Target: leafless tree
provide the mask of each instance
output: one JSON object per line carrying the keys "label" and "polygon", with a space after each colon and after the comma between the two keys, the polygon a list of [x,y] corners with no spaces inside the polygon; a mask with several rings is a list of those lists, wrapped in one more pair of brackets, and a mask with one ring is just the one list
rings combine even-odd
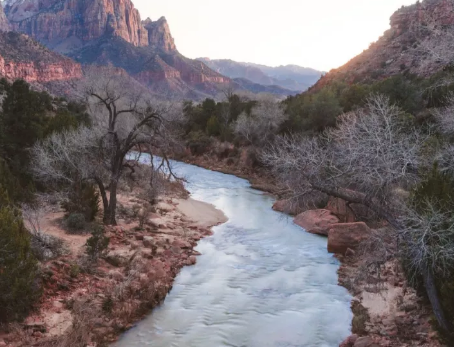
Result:
{"label": "leafless tree", "polygon": [[280,125],[288,118],[284,111],[284,107],[274,97],[266,95],[261,97],[257,101],[257,105],[253,107],[250,116],[244,112],[239,116],[234,126],[234,132],[245,139],[249,142],[255,144],[262,143],[262,144],[269,140],[271,136],[275,134],[278,130]]}
{"label": "leafless tree", "polygon": [[410,208],[406,208],[405,194],[401,194],[402,189],[407,190],[419,181],[418,170],[427,163],[422,162],[420,154],[423,145],[429,135],[421,132],[403,117],[399,108],[391,104],[385,96],[376,95],[369,98],[365,108],[340,116],[338,123],[336,128],[326,130],[322,135],[313,137],[299,137],[293,136],[281,137],[263,156],[263,161],[268,164],[293,193],[299,198],[321,193],[342,199],[350,203],[357,203],[365,205],[386,221],[395,229],[398,236],[396,242],[401,241],[406,243],[406,254],[411,257],[414,266],[423,278],[428,296],[441,327],[449,332],[450,324],[445,318],[435,286],[433,265],[443,259],[451,259],[452,250],[429,248],[430,240],[426,237],[431,233],[438,232],[436,226],[429,229],[428,225],[434,225],[443,217],[434,213],[430,219],[423,219],[420,215],[412,213]]}
{"label": "leafless tree", "polygon": [[153,102],[132,84],[125,84],[124,80],[113,74],[103,76],[93,76],[85,90],[86,99],[92,118],[92,126],[79,128],[75,131],[70,131],[60,134],[55,134],[43,142],[36,144],[33,149],[33,169],[37,178],[43,181],[58,184],[64,183],[69,184],[86,180],[94,182],[99,188],[104,209],[104,223],[115,225],[116,221],[117,193],[119,181],[127,170],[133,173],[137,160],[127,160],[128,153],[133,150],[141,151],[145,149],[163,154],[172,144],[169,140],[171,127],[167,126],[175,115],[172,105]]}

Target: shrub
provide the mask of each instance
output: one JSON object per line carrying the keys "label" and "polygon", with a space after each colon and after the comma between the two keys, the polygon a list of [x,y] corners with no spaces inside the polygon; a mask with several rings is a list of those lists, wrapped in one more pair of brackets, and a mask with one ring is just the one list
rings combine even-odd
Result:
{"label": "shrub", "polygon": [[366,324],[369,320],[370,318],[367,309],[363,307],[360,303],[356,302],[355,301],[352,305],[352,309],[354,316],[352,322],[352,331],[354,334],[363,335],[366,333]]}
{"label": "shrub", "polygon": [[99,211],[99,203],[100,197],[94,185],[86,183],[77,183],[72,188],[68,200],[61,204],[63,208],[67,214],[75,213],[82,214],[85,218],[86,221],[93,221],[98,213]]}
{"label": "shrub", "polygon": [[50,235],[40,232],[32,232],[31,235],[31,248],[34,255],[38,260],[42,261],[46,261],[54,258],[58,256],[63,255],[66,251],[65,246],[63,240],[54,236]]}
{"label": "shrub", "polygon": [[80,213],[73,213],[68,216],[66,220],[66,224],[69,230],[73,232],[79,232],[85,229],[86,225],[86,221],[84,215]]}
{"label": "shrub", "polygon": [[0,197],[0,308],[0,322],[10,322],[24,318],[40,295],[40,289],[37,284],[38,268],[36,259],[32,253],[30,245],[30,236],[23,223],[22,217],[19,211],[10,205],[6,194],[2,193]]}
{"label": "shrub", "polygon": [[79,265],[77,264],[72,264],[70,268],[70,272],[69,273],[71,278],[77,278],[81,271],[81,269]]}
{"label": "shrub", "polygon": [[92,236],[87,240],[86,245],[86,252],[92,262],[96,262],[99,258],[105,256],[107,251],[110,240],[105,234],[104,230],[102,226],[96,226],[92,232]]}

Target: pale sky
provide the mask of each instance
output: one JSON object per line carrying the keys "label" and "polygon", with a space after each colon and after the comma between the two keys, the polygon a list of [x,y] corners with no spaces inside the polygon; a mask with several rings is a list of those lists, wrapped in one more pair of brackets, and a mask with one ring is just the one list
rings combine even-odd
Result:
{"label": "pale sky", "polygon": [[258,63],[273,66],[291,64],[295,64],[327,71],[342,65],[368,47],[370,43],[376,41],[389,26],[389,19],[393,12],[403,5],[413,4],[417,0],[280,0],[276,1],[264,0],[166,0],[160,1],[132,0],[140,12],[142,19],[149,17],[153,20],[166,16],[178,49],[182,54],[190,58],[207,57],[214,59],[232,59],[238,61]]}

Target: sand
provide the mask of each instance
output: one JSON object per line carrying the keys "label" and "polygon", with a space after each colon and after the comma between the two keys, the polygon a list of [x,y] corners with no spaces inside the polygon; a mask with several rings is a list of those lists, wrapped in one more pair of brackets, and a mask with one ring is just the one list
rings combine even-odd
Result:
{"label": "sand", "polygon": [[177,204],[177,209],[182,213],[189,219],[195,222],[198,226],[207,228],[224,223],[228,220],[222,211],[216,209],[213,205],[203,202],[195,200],[190,198],[185,200],[180,199],[174,200]]}

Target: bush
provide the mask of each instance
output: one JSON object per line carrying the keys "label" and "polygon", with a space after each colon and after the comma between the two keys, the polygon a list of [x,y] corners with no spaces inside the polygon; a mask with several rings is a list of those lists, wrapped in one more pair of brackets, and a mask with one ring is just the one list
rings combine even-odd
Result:
{"label": "bush", "polygon": [[86,226],[86,222],[85,217],[83,214],[79,213],[73,213],[68,216],[66,220],[66,224],[69,230],[73,232],[76,232],[84,230]]}
{"label": "bush", "polygon": [[104,230],[102,226],[96,226],[93,231],[91,237],[87,240],[86,245],[86,252],[92,262],[96,262],[99,258],[105,256],[107,251],[110,240],[105,234]]}
{"label": "bush", "polygon": [[82,214],[85,218],[85,220],[90,222],[94,220],[99,211],[99,204],[100,196],[95,187],[96,186],[86,183],[77,183],[71,188],[71,192],[68,198],[68,200],[62,203],[62,207],[68,215],[73,213]]}
{"label": "bush", "polygon": [[38,260],[42,261],[46,261],[54,258],[64,254],[66,250],[63,240],[54,236],[50,235],[40,232],[35,232],[31,234],[31,248],[34,255]]}
{"label": "bush", "polygon": [[0,322],[9,322],[19,320],[25,317],[33,305],[40,295],[40,289],[37,284],[38,270],[37,260],[32,253],[30,245],[30,236],[23,223],[22,217],[19,211],[10,205],[6,194],[2,193],[0,197],[0,309]]}

